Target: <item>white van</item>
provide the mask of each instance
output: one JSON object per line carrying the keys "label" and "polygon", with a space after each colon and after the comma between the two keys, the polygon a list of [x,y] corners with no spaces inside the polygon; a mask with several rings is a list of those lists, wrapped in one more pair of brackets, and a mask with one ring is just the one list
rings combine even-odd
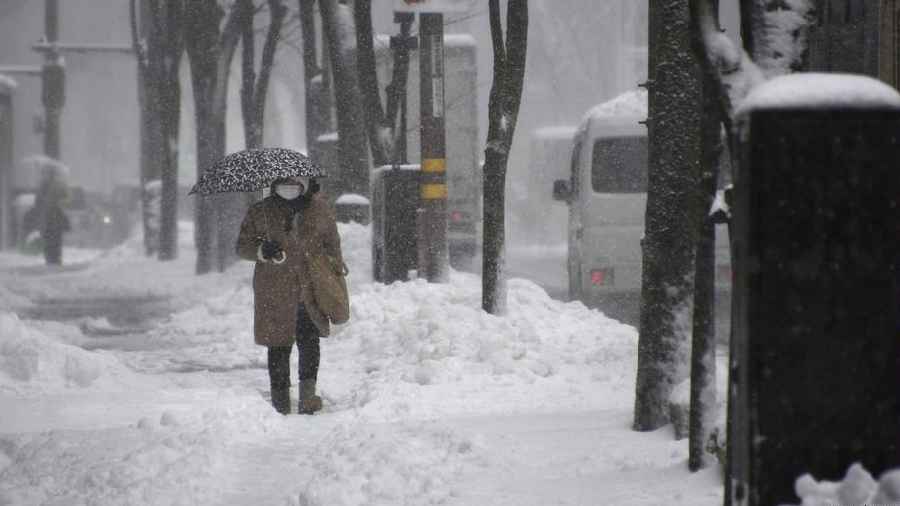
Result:
{"label": "white van", "polygon": [[[639,323],[642,259],[642,245],[647,198],[647,175],[648,153],[646,127],[641,123],[646,117],[646,93],[635,91],[593,109],[585,117],[573,141],[569,179],[554,181],[553,194],[555,199],[565,201],[569,207],[567,264],[570,298],[599,308],[612,317],[634,325]],[[726,226],[717,227],[717,291],[730,290],[730,260]],[[717,297],[717,313],[724,315],[730,310],[720,302],[728,297]]]}

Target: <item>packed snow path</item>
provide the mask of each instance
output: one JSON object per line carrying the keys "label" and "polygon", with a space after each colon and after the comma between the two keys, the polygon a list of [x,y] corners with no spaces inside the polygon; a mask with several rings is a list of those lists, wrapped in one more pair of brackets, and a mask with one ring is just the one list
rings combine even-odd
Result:
{"label": "packed snow path", "polygon": [[[27,257],[0,254],[0,469],[0,504],[73,504],[496,505],[594,504],[699,506],[721,504],[719,468],[692,474],[686,470],[687,442],[673,440],[670,426],[650,434],[630,431],[637,332],[577,303],[559,303],[530,281],[511,280],[509,315],[500,319],[480,312],[480,287],[476,276],[455,273],[447,286],[416,281],[388,286],[370,283],[368,230],[358,226],[341,226],[344,247],[351,270],[352,320],[323,342],[320,387],[326,410],[315,416],[277,416],[269,405],[264,350],[252,344],[250,263],[239,264],[227,272],[198,278],[192,275],[191,230],[184,227],[181,260],[164,264],[141,258],[138,238],[110,252],[72,252],[83,265],[77,269],[46,270]],[[56,321],[29,319],[39,301],[75,298],[165,301],[171,313],[139,322],[117,321],[121,308],[106,314],[55,316]]]}

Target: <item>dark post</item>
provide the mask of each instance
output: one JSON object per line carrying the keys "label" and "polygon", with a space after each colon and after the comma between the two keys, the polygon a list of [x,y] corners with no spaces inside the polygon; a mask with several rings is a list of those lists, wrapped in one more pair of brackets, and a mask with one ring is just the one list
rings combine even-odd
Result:
{"label": "dark post", "polygon": [[13,90],[0,81],[0,250],[15,244],[15,239],[13,235],[12,203],[11,174],[13,162],[12,148],[13,144],[13,120],[12,97]]}
{"label": "dark post", "polygon": [[418,165],[382,166],[374,170],[372,188],[372,244],[373,278],[377,281],[387,284],[397,281],[407,281],[409,271],[415,268],[417,263],[417,214],[419,186],[419,178]]}
{"label": "dark post", "polygon": [[420,50],[421,148],[422,171],[420,187],[424,221],[422,241],[426,256],[426,265],[419,268],[424,271],[429,282],[448,282],[447,207],[447,197],[444,107],[444,86],[443,15],[435,13],[421,13],[420,18]]}
{"label": "dark post", "polygon": [[63,61],[57,44],[58,40],[58,0],[45,0],[45,36],[47,47],[45,54],[45,62],[42,69],[42,99],[45,110],[44,150],[46,155],[55,159],[60,159],[61,155],[60,140],[60,115],[65,102],[65,75]]}
{"label": "dark post", "polygon": [[897,271],[900,267],[900,169],[900,108],[833,109],[799,108],[757,109],[745,115],[739,167],[735,174],[734,242],[735,268],[732,356],[729,456],[733,471],[732,504],[765,505],[800,502],[794,495],[794,480],[805,473],[827,480],[841,479],[851,463],[860,462],[875,476],[900,464],[900,304]]}

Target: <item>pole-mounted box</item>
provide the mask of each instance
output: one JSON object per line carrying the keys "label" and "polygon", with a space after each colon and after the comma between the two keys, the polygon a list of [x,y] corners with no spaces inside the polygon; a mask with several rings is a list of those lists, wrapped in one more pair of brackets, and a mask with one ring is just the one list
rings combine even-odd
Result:
{"label": "pole-mounted box", "polygon": [[860,461],[874,476],[900,464],[900,247],[900,96],[893,89],[870,78],[853,76],[795,75],[776,78],[753,92],[739,112],[740,166],[735,170],[733,327],[729,389],[729,425],[730,505],[766,505],[800,503],[794,492],[795,479],[808,472],[817,479],[840,480],[850,465]]}

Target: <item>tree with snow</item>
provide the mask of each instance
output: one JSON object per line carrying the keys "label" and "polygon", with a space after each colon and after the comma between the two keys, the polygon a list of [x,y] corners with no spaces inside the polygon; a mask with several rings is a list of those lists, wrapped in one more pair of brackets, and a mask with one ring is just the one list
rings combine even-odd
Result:
{"label": "tree with snow", "polygon": [[[708,101],[704,108],[706,117],[718,112],[729,136],[731,152],[735,152],[733,123],[737,106],[749,93],[751,89],[769,77],[785,74],[806,66],[808,31],[813,18],[814,9],[810,0],[745,0],[741,2],[743,50],[735,47],[720,29],[718,21],[718,0],[690,0],[691,20],[697,31],[698,43],[696,48],[711,85],[719,89],[714,92],[720,107],[714,108]],[[694,344],[706,345],[701,351],[695,348],[692,375],[691,417],[692,421],[689,464],[693,471],[702,466],[704,449],[713,427],[713,408],[715,371],[708,364],[714,364],[714,356],[701,336],[694,335]],[[730,480],[726,479],[726,502],[731,501]]]}
{"label": "tree with snow", "polygon": [[645,237],[643,241],[641,305],[634,426],[639,431],[655,430],[669,423],[669,398],[675,386],[688,376],[689,318],[693,296],[694,252],[702,214],[697,196],[700,185],[702,72],[692,48],[693,35],[688,6],[679,0],[664,0],[650,3],[648,110],[648,181]]}

